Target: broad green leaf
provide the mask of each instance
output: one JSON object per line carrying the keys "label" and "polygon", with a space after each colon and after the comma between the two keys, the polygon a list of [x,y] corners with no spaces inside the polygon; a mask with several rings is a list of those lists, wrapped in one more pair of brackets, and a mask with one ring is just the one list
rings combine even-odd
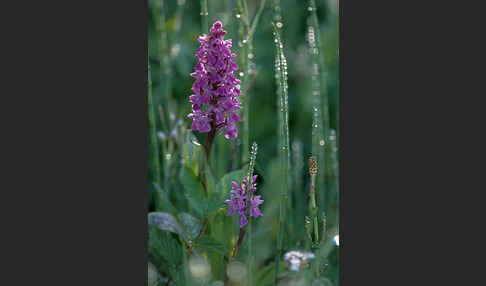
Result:
{"label": "broad green leaf", "polygon": [[179,213],[178,216],[180,223],[185,231],[186,234],[188,235],[189,239],[193,240],[199,233],[201,229],[202,225],[200,220],[191,215],[187,213]]}
{"label": "broad green leaf", "polygon": [[218,196],[214,194],[209,199],[205,197],[205,192],[202,184],[194,173],[190,169],[186,167],[182,167],[180,173],[180,180],[184,187],[186,192],[185,193],[187,199],[192,207],[200,217],[206,216],[216,211],[222,207],[224,207],[224,201]]}
{"label": "broad green leaf", "polygon": [[213,250],[225,256],[227,252],[223,244],[220,243],[213,238],[209,236],[205,235],[202,235],[196,242],[196,247],[200,247],[198,248]]}
{"label": "broad green leaf", "polygon": [[186,167],[182,167],[180,171],[179,177],[181,182],[184,187],[186,197],[189,203],[194,210],[202,217],[205,212],[206,206],[204,195],[204,191],[203,187],[201,183],[196,176],[190,169]]}
{"label": "broad green leaf", "polygon": [[214,198],[207,199],[206,201],[207,213],[210,214],[220,209],[225,207],[224,201],[221,199],[213,197]]}
{"label": "broad green leaf", "polygon": [[187,241],[187,238],[182,228],[177,221],[171,214],[162,212],[152,212],[148,214],[148,223],[157,227],[163,230],[169,231],[178,234],[182,237]]}
{"label": "broad green leaf", "polygon": [[245,171],[243,170],[237,170],[227,174],[222,177],[216,186],[215,190],[213,194],[221,199],[223,199],[229,196],[230,190],[232,189],[232,185],[231,182],[234,181],[240,184],[243,179],[245,175]]}
{"label": "broad green leaf", "polygon": [[152,225],[149,225],[149,232],[148,249],[149,253],[156,257],[161,257],[167,262],[169,266],[173,266],[177,265],[182,259],[182,249],[180,243],[176,240],[166,231],[160,229]]}
{"label": "broad green leaf", "polygon": [[208,191],[209,196],[210,195],[214,192],[216,185],[215,179],[211,171],[208,167],[204,173],[205,174],[206,182],[206,187]]}

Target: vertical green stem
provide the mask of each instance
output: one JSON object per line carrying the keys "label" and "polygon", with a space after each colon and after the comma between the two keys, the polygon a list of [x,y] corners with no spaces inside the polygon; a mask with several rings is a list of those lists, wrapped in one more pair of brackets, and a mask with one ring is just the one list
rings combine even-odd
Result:
{"label": "vertical green stem", "polygon": [[[327,174],[326,169],[330,163],[329,156],[329,123],[328,98],[326,88],[325,67],[324,54],[321,48],[321,45],[319,25],[315,0],[309,0],[309,10],[311,14],[311,25],[314,38],[313,44],[309,40],[314,64],[315,81],[319,86],[316,95],[315,104],[314,108],[318,107],[318,118],[317,122],[319,126],[318,136],[321,138],[314,140],[319,141],[320,148],[313,141],[313,155],[318,155],[319,165],[322,173],[318,178],[318,186],[321,190],[319,194],[320,200],[323,204],[324,209],[326,212],[328,203],[325,199],[327,196],[327,192],[325,188],[325,179]],[[318,152],[314,152],[314,148],[317,148]],[[313,129],[315,124],[313,123]]]}
{"label": "vertical green stem", "polygon": [[[160,36],[159,47],[159,56],[161,63],[161,71],[163,88],[162,93],[162,98],[165,96],[166,104],[168,104],[170,99],[170,78],[171,74],[170,65],[170,59],[169,57],[170,53],[167,28],[165,21],[165,13],[164,0],[161,0],[160,5],[161,8],[158,17],[159,21],[157,27],[157,32]],[[166,109],[168,109],[168,105],[166,105]]]}
{"label": "vertical green stem", "polygon": [[[315,157],[309,157],[309,172],[311,179],[311,216],[313,221],[314,233],[314,240],[312,244],[312,248],[316,254],[319,248],[319,237],[318,220],[317,215],[318,209],[316,203],[315,193],[316,185],[316,177],[318,170],[318,163]],[[317,276],[319,276],[319,256],[314,263],[314,269]]]}
{"label": "vertical green stem", "polygon": [[[291,186],[292,192],[289,196],[290,206],[294,201],[293,209],[295,212],[300,214],[304,213],[303,204],[303,196],[302,187],[303,167],[302,142],[298,139],[293,141],[291,148],[292,152],[292,182]],[[302,217],[294,215],[292,218],[291,228],[289,229],[290,233],[294,234],[292,237],[292,245],[295,245],[301,238],[302,240],[302,235],[300,226],[302,222]]]}
{"label": "vertical green stem", "polygon": [[[152,101],[153,101],[152,96],[152,88],[151,73],[150,64],[148,61],[148,107],[149,127],[149,131],[150,141],[152,148],[152,154],[151,159],[154,172],[153,182],[160,187],[161,178],[160,180],[160,171],[159,154],[157,141],[156,136],[155,118]],[[162,211],[162,194],[159,188],[155,190],[156,194],[155,205],[156,211]]]}
{"label": "vertical green stem", "polygon": [[202,23],[202,33],[205,34],[209,34],[208,14],[207,1],[208,0],[202,0],[200,1],[201,7],[201,14],[200,12]]}
{"label": "vertical green stem", "polygon": [[[160,0],[160,10],[158,14],[158,19],[157,32],[160,36],[159,45],[159,55],[161,71],[162,94],[160,98],[165,104],[166,110],[170,110],[169,105],[171,101],[171,70],[169,52],[170,51],[167,28],[165,21],[166,6],[164,6],[164,0]],[[169,147],[170,143],[168,144],[161,144],[162,162],[163,174],[164,190],[165,194],[170,192],[170,183],[169,185],[170,173],[169,175],[172,152]],[[170,136],[171,126],[171,122],[169,119],[165,125],[166,136]],[[161,119],[165,119],[165,114],[161,113]]]}
{"label": "vertical green stem", "polygon": [[247,214],[249,222],[248,223],[248,278],[249,286],[253,286],[253,274],[254,256],[252,248],[252,220],[250,215],[251,201],[253,195],[251,191],[251,187],[253,183],[252,179],[254,170],[254,168],[258,146],[256,142],[253,142],[251,150],[250,161],[248,171],[247,199]]}
{"label": "vertical green stem", "polygon": [[286,201],[288,197],[289,187],[289,162],[290,158],[289,151],[289,140],[288,117],[288,97],[287,74],[287,65],[283,50],[283,46],[279,31],[273,22],[272,24],[275,37],[278,64],[276,65],[279,76],[279,84],[281,87],[280,104],[281,120],[279,136],[280,136],[281,147],[280,154],[281,172],[282,178],[281,183],[280,204],[279,223],[278,227],[279,229],[277,239],[277,253],[275,259],[275,285],[277,281],[283,246],[283,239],[284,225],[286,217]]}
{"label": "vertical green stem", "polygon": [[241,82],[240,87],[242,104],[243,108],[242,113],[242,143],[241,162],[243,162],[248,158],[249,142],[249,126],[248,122],[249,110],[247,88],[248,76],[249,72],[248,65],[248,41],[247,36],[248,32],[247,27],[247,22],[248,20],[244,3],[245,0],[238,0],[237,2],[238,28],[239,44],[241,48],[240,51],[239,75]]}
{"label": "vertical green stem", "polygon": [[312,206],[311,213],[314,224],[314,241],[316,244],[319,240],[318,229],[317,212],[317,208],[315,196],[315,186],[317,170],[318,170],[317,166],[317,162],[314,156],[309,159],[309,170],[311,178],[311,202]]}
{"label": "vertical green stem", "polygon": [[240,65],[243,75],[241,79],[241,88],[243,111],[243,126],[242,139],[243,143],[242,150],[243,150],[241,158],[243,162],[248,158],[249,144],[249,130],[250,108],[249,86],[250,76],[252,73],[252,58],[254,58],[253,45],[253,36],[259,21],[260,16],[264,9],[266,0],[262,0],[258,10],[250,26],[246,0],[238,0],[239,29],[239,37],[241,42],[242,48],[240,55]]}

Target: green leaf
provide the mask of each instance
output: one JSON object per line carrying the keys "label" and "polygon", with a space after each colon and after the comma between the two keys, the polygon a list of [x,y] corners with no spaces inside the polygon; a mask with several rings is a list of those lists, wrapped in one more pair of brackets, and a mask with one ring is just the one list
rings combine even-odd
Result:
{"label": "green leaf", "polygon": [[200,217],[206,216],[216,211],[222,207],[224,207],[224,201],[217,195],[213,193],[209,199],[204,196],[205,192],[203,187],[197,176],[190,169],[186,167],[182,167],[180,173],[180,180],[186,191],[185,194],[188,201],[191,206]]}
{"label": "green leaf", "polygon": [[272,262],[259,270],[256,274],[255,277],[258,279],[255,281],[259,281],[259,284],[264,285],[270,284],[273,285],[275,273],[275,264],[276,263]]}
{"label": "green leaf", "polygon": [[182,259],[182,249],[180,243],[176,239],[172,238],[169,233],[156,227],[152,225],[149,225],[149,231],[148,250],[150,255],[157,257],[161,257],[171,266],[175,267]]}
{"label": "green leaf", "polygon": [[202,145],[198,143],[196,138],[190,131],[186,136],[186,141],[183,145],[182,152],[182,165],[189,168],[194,174],[199,175],[200,166],[199,165],[199,161],[204,151]]}
{"label": "green leaf", "polygon": [[222,177],[216,186],[214,193],[213,192],[214,196],[219,198],[222,200],[229,194],[231,189],[232,189],[232,181],[236,181],[239,185],[245,176],[245,171],[243,170],[237,170],[227,174]]}
{"label": "green leaf", "polygon": [[214,197],[207,200],[206,199],[206,203],[207,213],[210,214],[216,211],[217,211],[225,206],[223,199],[215,198]]}
{"label": "green leaf", "polygon": [[206,187],[209,195],[211,195],[214,191],[216,186],[215,185],[215,179],[211,171],[208,165],[208,167],[204,173],[205,174],[206,182]]}
{"label": "green leaf", "polygon": [[152,212],[148,214],[148,223],[157,227],[163,230],[169,231],[178,234],[182,237],[187,241],[187,237],[184,232],[182,228],[177,221],[171,214],[162,212]]}
{"label": "green leaf", "polygon": [[228,254],[223,244],[220,243],[213,238],[209,236],[205,235],[202,235],[196,242],[196,247],[198,247],[204,249],[213,250],[223,255],[224,255]]}
{"label": "green leaf", "polygon": [[192,240],[198,235],[201,229],[202,225],[201,221],[193,216],[187,213],[179,213],[178,216],[180,222],[188,237]]}
{"label": "green leaf", "polygon": [[173,214],[177,213],[177,211],[175,207],[173,205],[168,198],[168,196],[167,192],[160,187],[160,185],[154,182],[153,185],[153,186],[155,190],[155,195],[159,201],[162,201],[162,210],[166,211]]}
{"label": "green leaf", "polygon": [[198,214],[202,217],[205,212],[206,206],[206,202],[204,196],[204,190],[202,185],[195,174],[187,167],[182,167],[180,171],[179,178],[185,190],[185,195],[191,206],[196,212]]}

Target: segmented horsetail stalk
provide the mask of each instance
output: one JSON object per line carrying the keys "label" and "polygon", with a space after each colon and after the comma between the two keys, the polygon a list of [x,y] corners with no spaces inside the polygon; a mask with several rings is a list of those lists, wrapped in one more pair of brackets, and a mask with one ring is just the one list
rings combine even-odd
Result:
{"label": "segmented horsetail stalk", "polygon": [[317,161],[315,157],[310,157],[309,160],[309,172],[311,179],[311,201],[312,205],[311,210],[311,216],[313,220],[314,226],[314,244],[319,242],[318,228],[317,213],[318,211],[316,203],[315,194],[315,188],[316,176],[318,172],[318,165]]}
{"label": "segmented horsetail stalk", "polygon": [[254,74],[252,60],[255,56],[253,50],[253,36],[264,8],[266,0],[260,1],[260,6],[251,24],[250,24],[246,0],[238,0],[237,5],[237,17],[239,24],[238,28],[241,48],[240,55],[240,73],[242,101],[243,109],[242,148],[242,162],[248,158],[249,142],[249,118],[250,104],[249,89],[250,75]]}
{"label": "segmented horsetail stalk", "polygon": [[330,160],[331,166],[330,164],[330,169],[332,173],[331,175],[335,177],[335,178],[339,176],[338,159],[338,158],[337,137],[336,132],[334,129],[330,129],[329,135],[330,151]]}
{"label": "segmented horsetail stalk", "polygon": [[325,210],[328,203],[325,199],[327,193],[325,189],[326,168],[329,163],[327,151],[328,147],[329,122],[328,105],[325,76],[324,55],[320,49],[321,45],[319,27],[315,4],[315,0],[310,0],[308,10],[311,14],[311,25],[308,26],[308,40],[310,51],[312,58],[312,73],[313,87],[312,89],[314,102],[313,111],[312,136],[312,155],[318,159],[319,168],[321,173],[317,180],[317,187],[319,190],[319,202],[322,202]]}
{"label": "segmented horsetail stalk", "polygon": [[[242,143],[241,162],[243,162],[248,158],[249,140],[248,132],[249,132],[248,116],[249,112],[248,95],[247,89],[248,77],[248,53],[247,36],[248,18],[247,11],[245,8],[244,2],[246,4],[245,0],[237,0],[237,12],[236,17],[238,20],[238,29],[240,52],[240,59],[239,68],[240,66],[239,78],[241,81],[241,97],[243,109],[242,110]],[[239,160],[240,158],[236,159]]]}
{"label": "segmented horsetail stalk", "polygon": [[287,73],[287,65],[285,56],[283,52],[283,46],[278,29],[274,23],[272,23],[274,37],[275,37],[276,50],[278,62],[276,66],[276,72],[279,73],[279,84],[281,89],[280,100],[280,111],[281,113],[279,133],[281,143],[280,148],[281,176],[282,174],[280,201],[280,208],[277,243],[277,253],[275,259],[275,283],[276,283],[280,266],[280,262],[282,253],[282,245],[284,229],[284,224],[286,217],[286,201],[288,197],[289,189],[289,163],[290,159],[289,144],[288,113],[288,96]]}
{"label": "segmented horsetail stalk", "polygon": [[[154,184],[160,186],[161,179],[160,178],[160,172],[159,151],[156,137],[155,116],[153,108],[152,90],[151,71],[150,64],[148,61],[148,109],[149,125],[149,129],[150,143],[152,147],[152,154],[151,159],[154,172],[154,176],[153,180]],[[162,211],[162,195],[158,189],[155,190],[156,194],[155,205],[156,211]]]}
{"label": "segmented horsetail stalk", "polygon": [[[250,213],[251,204],[249,203],[246,205],[248,206],[247,211],[249,219],[248,228],[248,278],[249,286],[253,286],[253,273],[254,257],[252,243],[252,223],[253,219],[251,218]],[[253,182],[253,175],[255,162],[258,149],[258,146],[256,142],[253,142],[251,149],[250,156],[250,161],[248,171],[248,186],[252,186]],[[247,191],[247,202],[251,202],[251,191]]]}
{"label": "segmented horsetail stalk", "polygon": [[[318,220],[317,216],[318,208],[316,204],[315,192],[316,186],[316,176],[318,172],[318,163],[315,157],[309,157],[309,172],[311,179],[311,217],[313,221],[314,235],[314,240],[312,244],[312,248],[316,251],[319,247],[319,229]],[[319,266],[320,262],[316,261],[314,264],[314,268],[317,276],[319,276]]]}
{"label": "segmented horsetail stalk", "polygon": [[201,8],[201,12],[200,12],[202,23],[201,21],[202,29],[202,33],[208,33],[209,29],[208,15],[207,0],[201,0],[200,3]]}
{"label": "segmented horsetail stalk", "polygon": [[324,75],[325,71],[326,71],[325,67],[324,54],[320,49],[322,45],[320,38],[320,33],[319,26],[316,9],[315,0],[310,0],[310,5],[309,9],[311,13],[311,17],[312,21],[311,21],[315,36],[315,41],[316,55],[318,60],[321,86],[322,95],[323,103],[323,111],[322,111],[324,127],[324,134],[327,140],[329,129],[329,123],[328,98],[326,90],[326,79]]}

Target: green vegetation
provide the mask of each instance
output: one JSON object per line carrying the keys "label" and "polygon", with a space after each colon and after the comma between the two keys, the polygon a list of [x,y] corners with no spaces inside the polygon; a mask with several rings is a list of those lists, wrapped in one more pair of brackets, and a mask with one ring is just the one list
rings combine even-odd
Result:
{"label": "green vegetation", "polygon": [[[338,48],[339,22],[337,0],[314,1],[268,0],[149,0],[148,31],[148,109],[149,137],[148,160],[149,232],[148,237],[149,285],[334,285],[339,285],[339,248],[333,239],[339,232],[339,152],[338,148],[339,120],[339,63]],[[191,131],[191,103],[189,99],[195,79],[189,75],[197,62],[198,36],[207,34],[214,21],[221,21],[226,32],[225,39],[232,39],[232,50],[239,68],[234,74],[241,82],[239,135],[236,139],[227,139],[222,135]],[[249,223],[241,229],[237,215],[227,216],[229,206],[224,201],[230,199],[233,181],[239,184],[250,174],[258,175],[256,193],[265,201],[259,206],[264,216],[252,217],[247,214]],[[286,260],[285,254],[293,250],[303,254],[298,263]],[[311,156],[316,159],[316,173],[307,172]]]}

